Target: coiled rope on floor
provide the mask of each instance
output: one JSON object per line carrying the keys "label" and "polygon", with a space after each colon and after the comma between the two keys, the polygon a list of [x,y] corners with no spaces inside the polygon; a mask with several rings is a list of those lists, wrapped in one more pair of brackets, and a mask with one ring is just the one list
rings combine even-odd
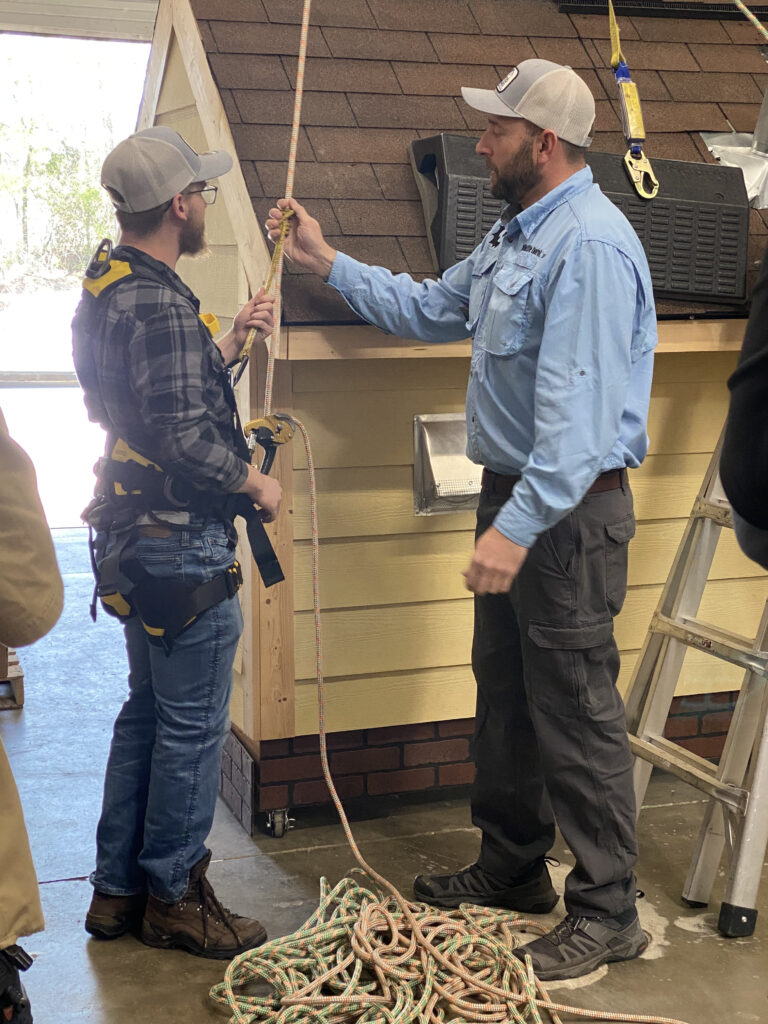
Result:
{"label": "coiled rope on floor", "polygon": [[[304,442],[309,479],[312,550],[312,579],[320,748],[323,774],[357,865],[333,889],[321,878],[319,907],[301,928],[236,957],[228,966],[224,980],[211,989],[211,999],[230,1010],[230,1024],[349,1024],[441,1024],[445,1021],[484,1024],[508,1021],[518,1024],[562,1024],[561,1013],[589,1020],[639,1024],[684,1024],[673,1018],[591,1010],[553,1002],[533,973],[530,957],[524,965],[512,952],[527,932],[546,933],[541,924],[513,913],[466,905],[455,911],[441,911],[407,900],[396,887],[367,863],[360,852],[332,778],[327,757],[319,586],[319,536],[315,474],[309,435],[303,423],[294,420]],[[292,195],[311,1],[304,2],[286,197]],[[279,297],[283,243],[288,226],[286,214],[270,272]],[[276,345],[270,347],[264,407],[269,414]]]}

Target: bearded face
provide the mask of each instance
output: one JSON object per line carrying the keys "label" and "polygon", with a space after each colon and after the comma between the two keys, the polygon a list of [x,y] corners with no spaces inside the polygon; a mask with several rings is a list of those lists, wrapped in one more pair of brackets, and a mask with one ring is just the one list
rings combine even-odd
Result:
{"label": "bearded face", "polygon": [[188,218],[183,224],[179,238],[180,250],[180,255],[194,256],[204,253],[207,249],[207,242],[205,236],[205,206],[198,210],[198,203],[190,207],[190,214]]}
{"label": "bearded face", "polygon": [[534,137],[526,133],[521,140],[516,152],[499,167],[494,166],[492,162],[486,159],[490,174],[490,188],[492,196],[511,204],[520,204],[523,199],[541,180],[541,173],[534,163]]}

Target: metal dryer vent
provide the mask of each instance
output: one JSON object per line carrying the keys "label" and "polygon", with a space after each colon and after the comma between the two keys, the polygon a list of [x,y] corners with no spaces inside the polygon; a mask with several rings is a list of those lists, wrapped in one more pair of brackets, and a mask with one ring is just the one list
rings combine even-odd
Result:
{"label": "metal dryer vent", "polygon": [[[620,155],[589,152],[586,158],[602,191],[620,208],[637,232],[649,262],[656,297],[698,302],[734,304],[745,300],[749,217],[749,206],[741,169],[682,161],[653,160],[653,168],[661,184],[655,200],[639,199],[628,179]],[[429,244],[440,272],[469,255],[498,217],[504,204],[491,197],[485,161],[475,153],[475,140],[466,137],[442,134],[411,142],[411,161],[423,203]]]}

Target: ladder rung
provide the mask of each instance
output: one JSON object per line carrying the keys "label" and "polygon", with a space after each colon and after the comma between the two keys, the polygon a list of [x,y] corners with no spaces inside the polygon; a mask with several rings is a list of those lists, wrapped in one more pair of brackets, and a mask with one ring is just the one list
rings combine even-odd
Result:
{"label": "ladder rung", "polygon": [[763,677],[768,677],[768,652],[754,650],[754,640],[691,617],[681,616],[675,619],[657,612],[653,616],[650,628],[652,632],[662,633],[680,641],[690,647],[705,651]]}
{"label": "ladder rung", "polygon": [[716,777],[716,767],[660,736],[648,734],[643,737],[629,736],[630,745],[634,754],[653,764],[670,772],[696,788],[709,794],[731,810],[743,815],[745,810],[749,794],[747,790],[721,781]]}
{"label": "ladder rung", "polygon": [[726,498],[697,498],[692,509],[691,516],[699,518],[707,518],[712,520],[723,527],[733,528],[733,523],[730,505]]}

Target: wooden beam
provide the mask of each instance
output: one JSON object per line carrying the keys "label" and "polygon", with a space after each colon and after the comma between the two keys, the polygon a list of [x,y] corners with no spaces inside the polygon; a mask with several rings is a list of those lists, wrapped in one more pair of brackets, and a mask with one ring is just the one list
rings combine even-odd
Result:
{"label": "wooden beam", "polygon": [[658,353],[677,352],[740,351],[747,323],[746,319],[740,319],[711,320],[661,321],[658,325],[659,338]]}
{"label": "wooden beam", "polygon": [[356,325],[331,325],[319,327],[307,327],[295,326],[288,329],[287,360],[309,360],[433,358],[457,357],[468,358],[471,354],[471,344],[468,340],[444,344],[434,344],[415,341],[404,341],[370,326]]}
{"label": "wooden beam", "polygon": [[173,0],[160,0],[147,70],[137,123],[137,130],[142,130],[153,125],[170,46],[173,29],[172,22],[173,18],[172,5]]}
{"label": "wooden beam", "polygon": [[172,4],[174,28],[209,149],[224,149],[233,156],[234,168],[219,180],[220,192],[226,205],[240,256],[252,294],[256,292],[266,277],[271,257],[263,234],[259,227],[242,173],[229,123],[218,89],[213,80],[197,22],[188,0],[163,0]]}
{"label": "wooden beam", "polygon": [[[261,702],[260,738],[264,740],[295,736],[294,586],[293,484],[293,446],[302,445],[301,436],[297,433],[292,442],[279,447],[272,474],[282,483],[283,493],[281,511],[275,523],[268,529],[286,580],[266,590],[258,581],[259,614],[259,638]],[[293,411],[291,368],[285,361],[276,364],[273,388],[274,409],[287,412]]]}
{"label": "wooden beam", "polygon": [[[436,344],[413,341],[404,341],[370,326],[360,325],[330,325],[318,327],[293,326],[288,328],[287,360],[305,360],[390,359],[470,357],[472,344],[468,340],[443,344]],[[746,319],[662,321],[658,324],[659,338],[657,353],[680,352],[740,351],[746,325]]]}

